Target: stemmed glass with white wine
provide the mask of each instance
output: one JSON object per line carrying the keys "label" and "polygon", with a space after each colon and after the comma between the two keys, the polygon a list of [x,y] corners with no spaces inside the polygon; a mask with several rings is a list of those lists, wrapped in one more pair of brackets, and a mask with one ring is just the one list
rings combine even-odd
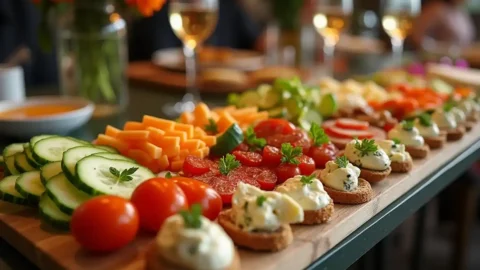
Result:
{"label": "stemmed glass with white wine", "polygon": [[383,12],[382,25],[386,33],[390,36],[393,55],[397,64],[401,64],[401,59],[403,54],[404,40],[411,32],[413,26],[413,22],[415,18],[421,10],[421,0],[385,0]]}
{"label": "stemmed glass with white wine", "polygon": [[196,83],[196,74],[197,70],[196,61],[196,50],[213,32],[217,23],[218,11],[218,0],[171,0],[169,10],[169,22],[175,34],[183,43],[183,49],[185,60],[187,91],[182,100],[173,104],[167,104],[164,108],[164,113],[170,116],[176,116],[185,111],[193,111],[196,102],[200,100],[200,95]]}
{"label": "stemmed glass with white wine", "polygon": [[339,40],[341,33],[349,27],[351,14],[353,7],[353,0],[317,0],[315,13],[313,19],[313,24],[317,31],[323,38],[324,61],[328,75],[333,75],[333,60],[335,47]]}

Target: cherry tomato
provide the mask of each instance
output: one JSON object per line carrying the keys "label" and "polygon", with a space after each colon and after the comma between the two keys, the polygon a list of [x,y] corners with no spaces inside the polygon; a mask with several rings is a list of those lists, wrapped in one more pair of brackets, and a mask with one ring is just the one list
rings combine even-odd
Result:
{"label": "cherry tomato", "polygon": [[192,176],[201,175],[206,173],[210,171],[210,170],[213,166],[213,162],[207,159],[203,159],[198,157],[188,155],[185,159],[183,166],[183,173],[187,176]]}
{"label": "cherry tomato", "polygon": [[395,127],[396,123],[394,122],[386,122],[383,127],[384,131],[388,132]]}
{"label": "cherry tomato", "polygon": [[282,158],[281,152],[278,148],[271,146],[265,146],[263,150],[262,156],[263,160],[263,165],[271,167],[275,167],[278,166],[281,162],[281,156]]}
{"label": "cherry tomato", "polygon": [[311,141],[308,135],[305,131],[298,129],[289,134],[279,134],[273,135],[267,138],[267,144],[278,148],[281,149],[281,145],[284,143],[289,143],[294,147],[298,147],[298,146],[302,147],[303,153],[307,153],[311,145]]}
{"label": "cherry tomato", "polygon": [[288,134],[292,133],[295,129],[295,126],[291,123],[286,120],[282,119],[270,119],[259,122],[256,126],[255,125],[254,132],[255,132],[257,137],[262,138],[266,138],[271,135],[276,134]]}
{"label": "cherry tomato", "polygon": [[182,210],[188,209],[188,202],[185,194],[179,186],[169,179],[161,178],[153,178],[140,184],[132,194],[131,201],[134,204],[138,211],[140,219],[140,227],[146,231],[155,233],[159,230],[166,219],[171,216]]}
{"label": "cherry tomato", "polygon": [[235,152],[236,150],[243,151],[249,151],[249,147],[246,143],[242,143],[238,145],[234,150]]}
{"label": "cherry tomato", "polygon": [[202,214],[206,217],[211,220],[215,220],[222,209],[222,201],[220,195],[210,186],[200,181],[194,179],[183,177],[172,177],[169,181],[172,181],[180,187],[184,193],[190,206],[196,203],[201,204],[202,208]]}
{"label": "cherry tomato", "polygon": [[264,190],[270,191],[274,189],[276,185],[278,179],[275,173],[272,169],[267,168],[263,168],[261,173],[257,175],[256,179],[259,184],[261,189]]}
{"label": "cherry tomato", "polygon": [[308,155],[313,158],[314,161],[317,168],[325,168],[325,164],[329,161],[334,160],[338,151],[335,146],[331,143],[327,143],[329,144],[324,144],[320,146],[315,146],[311,147],[311,148]]}
{"label": "cherry tomato", "polygon": [[233,154],[240,163],[246,166],[259,167],[262,163],[262,155],[258,153],[254,152],[236,151],[234,151]]}
{"label": "cherry tomato", "polygon": [[310,157],[305,155],[303,155],[298,158],[298,159],[300,163],[298,166],[300,171],[302,175],[310,175],[315,171],[316,167],[316,165],[314,161],[315,160]]}
{"label": "cherry tomato", "polygon": [[213,188],[217,191],[220,196],[222,200],[223,204],[231,204],[232,198],[236,188],[238,181],[231,181],[228,177],[224,175],[219,175],[221,176],[215,176],[215,179],[212,180],[212,184]]}
{"label": "cherry tomato", "polygon": [[276,173],[278,180],[277,182],[280,184],[293,177],[301,174],[298,166],[293,164],[280,164],[276,169]]}
{"label": "cherry tomato", "polygon": [[134,239],[139,228],[139,215],[134,205],[127,200],[117,196],[103,195],[89,200],[82,204],[74,211],[70,225],[71,233],[79,244],[85,248],[92,251],[107,252],[120,248],[126,245]]}

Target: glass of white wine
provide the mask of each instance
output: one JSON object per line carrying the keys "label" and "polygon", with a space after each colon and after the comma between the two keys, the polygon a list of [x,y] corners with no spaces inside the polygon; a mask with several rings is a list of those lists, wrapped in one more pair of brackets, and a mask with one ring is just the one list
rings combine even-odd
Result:
{"label": "glass of white wine", "polygon": [[421,0],[384,0],[384,8],[383,12],[382,25],[386,33],[390,36],[392,47],[393,55],[397,63],[400,64],[403,53],[404,41],[406,37],[410,34],[413,26],[413,22],[415,18],[421,10]]}
{"label": "glass of white wine", "polygon": [[169,10],[169,22],[175,34],[183,43],[183,50],[185,58],[186,78],[187,91],[182,100],[173,104],[167,104],[164,108],[164,113],[170,116],[176,116],[185,111],[193,111],[196,102],[200,100],[200,96],[196,82],[197,69],[196,56],[196,50],[212,33],[216,27],[218,15],[218,0],[171,0]]}
{"label": "glass of white wine", "polygon": [[353,7],[353,0],[317,0],[316,8],[313,20],[313,24],[318,33],[323,37],[324,62],[327,69],[328,76],[333,74],[333,60],[335,47],[339,40],[341,33],[349,27],[351,14]]}

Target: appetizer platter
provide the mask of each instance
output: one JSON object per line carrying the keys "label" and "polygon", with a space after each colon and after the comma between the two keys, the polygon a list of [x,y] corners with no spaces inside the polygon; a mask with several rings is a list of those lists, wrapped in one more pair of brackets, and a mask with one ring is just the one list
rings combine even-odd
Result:
{"label": "appetizer platter", "polygon": [[[239,95],[229,95],[227,107],[211,108],[200,102],[192,112],[185,112],[175,121],[145,115],[141,121],[128,121],[121,127],[108,126],[92,143],[71,137],[44,134],[5,147],[2,156],[5,177],[0,182],[0,236],[42,269],[197,269],[200,264],[208,269],[303,269],[316,260],[371,218],[414,186],[469,148],[480,148],[480,103],[473,89],[451,86],[448,93],[403,82],[389,86],[353,81],[341,83],[328,78],[319,83],[319,88],[306,86],[298,79],[279,79],[272,85],[264,85]],[[429,100],[421,103],[408,97],[419,93]]]}

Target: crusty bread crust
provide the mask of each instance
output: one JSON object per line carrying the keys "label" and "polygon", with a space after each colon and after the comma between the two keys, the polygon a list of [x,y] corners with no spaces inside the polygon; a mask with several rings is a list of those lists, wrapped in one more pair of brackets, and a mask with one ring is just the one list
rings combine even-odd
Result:
{"label": "crusty bread crust", "polygon": [[370,201],[374,196],[374,192],[371,187],[370,183],[363,179],[359,178],[358,181],[358,185],[357,189],[352,192],[342,191],[337,190],[327,187],[329,186],[324,185],[324,189],[329,195],[332,199],[334,203],[345,204],[361,204]]}
{"label": "crusty bread crust", "polygon": [[474,125],[474,123],[468,121],[464,123],[464,125],[466,132],[467,132],[471,131]]}
{"label": "crusty bread crust", "polygon": [[413,159],[422,159],[428,156],[430,149],[428,144],[424,144],[424,145],[419,147],[413,146],[407,146],[405,147],[407,152],[410,154]]}
{"label": "crusty bread crust", "polygon": [[456,141],[462,139],[465,133],[466,132],[464,127],[460,126],[455,129],[449,130],[447,132],[447,141]]}
{"label": "crusty bread crust", "polygon": [[298,224],[309,225],[320,224],[328,222],[333,215],[334,211],[334,204],[332,199],[329,204],[322,208],[317,210],[304,210],[304,221]]}
{"label": "crusty bread crust", "polygon": [[379,171],[367,169],[360,167],[361,172],[360,174],[360,178],[362,178],[371,183],[374,183],[379,182],[385,179],[391,172],[391,167],[389,167],[386,169],[382,171]]}
{"label": "crusty bread crust", "polygon": [[[149,270],[189,270],[189,269],[175,265],[171,263],[164,259],[158,254],[157,249],[155,242],[153,242],[148,249],[146,253],[146,269]],[[235,249],[234,257],[231,264],[226,268],[222,270],[240,270],[241,268],[239,254]]]}
{"label": "crusty bread crust", "polygon": [[273,232],[248,232],[244,231],[235,224],[232,218],[232,210],[228,209],[221,212],[217,220],[218,223],[231,238],[236,245],[246,248],[258,251],[265,251],[269,252],[278,251],[286,248],[293,240],[293,236],[291,228],[289,224],[284,224],[277,230]]}
{"label": "crusty bread crust", "polygon": [[432,149],[437,149],[442,148],[445,143],[446,143],[447,137],[446,133],[444,134],[439,135],[441,136],[431,137],[424,137],[424,140],[427,145]]}
{"label": "crusty bread crust", "polygon": [[412,170],[413,166],[413,162],[412,159],[408,159],[408,160],[404,162],[392,161],[390,167],[391,165],[392,172],[397,173],[406,173]]}

